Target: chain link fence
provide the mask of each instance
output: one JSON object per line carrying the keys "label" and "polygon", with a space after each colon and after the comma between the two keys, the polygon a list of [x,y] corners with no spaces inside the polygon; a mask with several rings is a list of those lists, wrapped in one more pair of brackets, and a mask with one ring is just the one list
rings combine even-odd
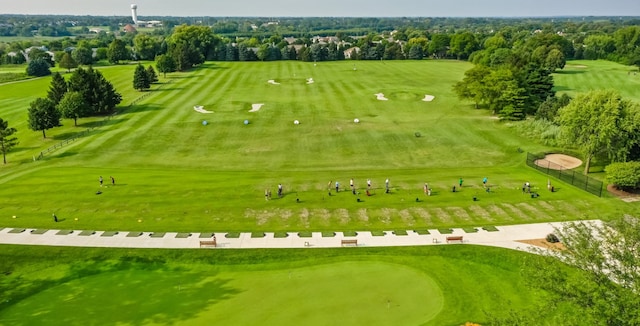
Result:
{"label": "chain link fence", "polygon": [[589,177],[558,164],[547,160],[542,156],[536,155],[531,153],[527,153],[526,164],[535,169],[548,175],[553,176],[567,183],[600,197],[602,196],[603,182]]}

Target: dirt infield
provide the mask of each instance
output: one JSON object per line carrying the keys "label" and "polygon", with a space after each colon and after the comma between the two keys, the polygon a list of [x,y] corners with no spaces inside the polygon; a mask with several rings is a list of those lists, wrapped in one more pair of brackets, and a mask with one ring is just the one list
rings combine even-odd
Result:
{"label": "dirt infield", "polygon": [[534,163],[539,166],[555,170],[560,170],[571,169],[579,167],[583,163],[580,159],[570,156],[562,154],[549,154],[543,159],[536,160]]}

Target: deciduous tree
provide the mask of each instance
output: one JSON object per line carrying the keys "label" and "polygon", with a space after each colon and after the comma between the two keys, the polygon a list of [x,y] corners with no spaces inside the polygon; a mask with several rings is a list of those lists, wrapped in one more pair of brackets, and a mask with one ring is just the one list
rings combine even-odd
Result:
{"label": "deciduous tree", "polygon": [[63,97],[56,107],[60,111],[62,118],[73,119],[74,121],[74,126],[77,126],[77,119],[80,118],[89,116],[91,113],[90,108],[84,100],[83,96],[78,92],[67,92]]}
{"label": "deciduous tree", "polygon": [[[634,217],[625,217],[605,224],[582,222],[571,223],[553,233],[560,239],[566,250],[552,250],[540,251],[546,258],[531,257],[523,268],[524,276],[534,288],[546,290],[547,306],[542,308],[538,313],[548,313],[571,314],[574,321],[565,323],[571,325],[605,325],[609,326],[636,325],[640,322],[640,285],[640,270],[638,266],[640,259],[640,222]],[[529,324],[540,324],[542,320]]]}
{"label": "deciduous tree", "polygon": [[166,79],[166,73],[170,72],[174,72],[176,70],[176,66],[175,62],[171,56],[167,55],[159,55],[156,59],[156,68],[157,68],[159,72],[163,73],[163,75]]}
{"label": "deciduous tree", "polygon": [[30,130],[38,131],[42,131],[43,138],[46,138],[45,130],[60,126],[60,121],[61,115],[54,104],[49,99],[43,98],[37,98],[35,101],[31,102],[28,112],[28,122]]}
{"label": "deciduous tree", "polygon": [[116,65],[119,61],[126,60],[130,59],[130,52],[127,50],[125,42],[119,39],[114,39],[109,45],[107,49],[107,57],[110,63],[115,63]]}
{"label": "deciduous tree", "polygon": [[69,72],[71,69],[79,67],[78,66],[78,64],[69,53],[65,52],[58,63],[61,68],[65,69]]}
{"label": "deciduous tree", "polygon": [[41,58],[36,58],[38,59],[31,60],[28,65],[26,71],[27,75],[32,76],[40,77],[50,75],[51,73],[49,64],[43,59]]}
{"label": "deciduous tree", "polygon": [[586,93],[580,94],[567,105],[559,111],[558,121],[561,127],[561,136],[567,144],[571,144],[578,148],[584,156],[585,166],[584,175],[588,173],[592,159],[599,154],[605,154],[612,160],[623,161],[633,145],[638,143],[637,131],[640,130],[640,110],[638,105],[624,99],[614,90],[597,90]]}

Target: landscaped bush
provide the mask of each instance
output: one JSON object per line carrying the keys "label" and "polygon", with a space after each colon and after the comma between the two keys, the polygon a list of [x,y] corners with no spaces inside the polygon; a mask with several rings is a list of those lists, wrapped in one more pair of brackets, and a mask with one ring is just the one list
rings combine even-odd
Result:
{"label": "landscaped bush", "polygon": [[640,187],[640,162],[626,162],[622,163],[615,163],[608,165],[605,169],[607,174],[607,178],[608,182],[612,184],[621,189],[638,188]]}
{"label": "landscaped bush", "polygon": [[557,243],[561,241],[559,239],[555,234],[551,233],[546,236],[546,241],[550,243]]}

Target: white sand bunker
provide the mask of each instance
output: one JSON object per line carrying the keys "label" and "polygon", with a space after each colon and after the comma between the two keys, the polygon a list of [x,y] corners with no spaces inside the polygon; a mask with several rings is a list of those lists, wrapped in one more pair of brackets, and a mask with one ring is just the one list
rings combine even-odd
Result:
{"label": "white sand bunker", "polygon": [[255,112],[259,111],[264,104],[263,103],[260,103],[256,104],[252,104],[252,109],[248,112]]}
{"label": "white sand bunker", "polygon": [[378,98],[376,99],[382,101],[386,101],[389,99],[385,97],[383,93],[376,93],[378,94],[373,94]]}
{"label": "white sand bunker", "polygon": [[560,170],[571,169],[579,167],[583,163],[580,159],[570,156],[562,154],[547,154],[544,159],[536,160],[534,163],[539,166],[555,170]]}
{"label": "white sand bunker", "polygon": [[194,106],[194,110],[200,113],[208,114],[209,113],[215,113],[212,111],[205,110],[203,106]]}
{"label": "white sand bunker", "polygon": [[280,85],[280,83],[279,83],[274,80],[268,80],[267,83],[274,85]]}
{"label": "white sand bunker", "polygon": [[308,78],[307,80],[307,84],[313,84],[314,82],[313,78]]}
{"label": "white sand bunker", "polygon": [[431,95],[425,95],[424,99],[421,101],[429,102],[433,101],[435,98],[435,96]]}

